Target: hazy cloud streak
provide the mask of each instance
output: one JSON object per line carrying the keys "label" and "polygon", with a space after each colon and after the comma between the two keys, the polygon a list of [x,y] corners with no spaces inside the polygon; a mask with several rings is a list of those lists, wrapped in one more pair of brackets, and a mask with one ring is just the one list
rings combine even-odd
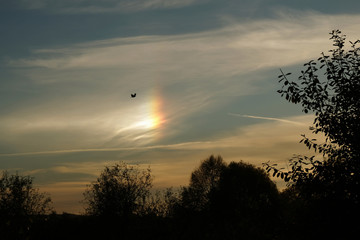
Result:
{"label": "hazy cloud streak", "polygon": [[258,119],[269,120],[273,121],[277,121],[287,123],[298,125],[306,125],[305,123],[293,121],[285,119],[279,118],[267,117],[259,116],[245,115],[234,113],[228,113],[229,115],[239,117],[251,118]]}
{"label": "hazy cloud streak", "polygon": [[[36,71],[34,77],[42,77],[37,74],[49,70],[57,70],[120,69],[141,69],[141,75],[133,75],[139,77],[160,72],[166,75],[185,70],[181,78],[177,77],[175,81],[192,77],[207,77],[211,76],[226,77],[242,74],[256,70],[289,65],[308,60],[318,52],[325,51],[331,46],[331,42],[327,39],[326,34],[334,28],[344,24],[343,31],[356,38],[356,30],[359,26],[360,17],[355,15],[324,15],[317,13],[309,13],[290,16],[280,12],[278,19],[259,20],[245,23],[233,22],[227,22],[228,26],[221,29],[199,33],[170,36],[142,36],[126,38],[118,38],[81,44],[59,49],[44,49],[34,52],[33,58],[10,61],[10,65],[46,69]],[[130,77],[132,73],[121,71]],[[313,28],[308,28],[310,23]]]}
{"label": "hazy cloud streak", "polygon": [[179,8],[208,1],[206,0],[100,0],[51,0],[53,1],[45,0],[18,0],[20,6],[30,9],[41,9],[52,12],[56,13],[75,14],[79,14],[85,13],[87,14],[108,13],[121,12],[119,13],[133,12],[157,9],[168,9]]}
{"label": "hazy cloud streak", "polygon": [[85,152],[106,152],[127,151],[141,150],[162,149],[181,149],[196,148],[196,145],[201,145],[211,143],[210,141],[205,141],[203,142],[188,142],[173,144],[165,145],[143,146],[134,147],[114,148],[109,148],[87,149],[71,149],[65,150],[45,151],[35,152],[13,153],[4,153],[0,154],[0,158],[2,156],[6,157],[7,156],[20,156],[39,155],[60,154],[72,153]]}

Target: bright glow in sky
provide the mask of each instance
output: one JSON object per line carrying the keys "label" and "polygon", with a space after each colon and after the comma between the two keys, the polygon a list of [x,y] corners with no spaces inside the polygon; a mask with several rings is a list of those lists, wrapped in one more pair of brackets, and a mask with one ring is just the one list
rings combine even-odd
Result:
{"label": "bright glow in sky", "polygon": [[162,124],[165,124],[165,119],[162,107],[162,103],[161,94],[157,91],[159,90],[154,89],[154,91],[150,101],[151,106],[150,107],[150,112],[149,117],[142,122],[148,128],[152,129],[156,129],[161,128]]}
{"label": "bright glow in sky", "polygon": [[[200,161],[212,154],[220,154],[227,162],[242,160],[258,166],[269,160],[284,165],[293,154],[308,153],[306,147],[299,144],[300,135],[307,132],[314,116],[302,114],[300,107],[288,103],[277,94],[279,67],[296,78],[304,62],[317,58],[332,47],[328,33],[334,29],[340,29],[353,41],[360,39],[360,2],[353,0],[336,1],[330,0],[307,1],[261,0],[224,1],[208,0],[108,0],[104,1],[92,0],[74,1],[66,0],[13,0],[0,3],[0,125],[0,169],[32,175],[39,189],[50,193],[57,211],[82,212],[80,202],[85,185],[95,180],[105,165],[120,161],[152,168],[155,179],[155,188],[176,187],[187,185],[191,173]],[[129,97],[136,91],[136,98]]]}

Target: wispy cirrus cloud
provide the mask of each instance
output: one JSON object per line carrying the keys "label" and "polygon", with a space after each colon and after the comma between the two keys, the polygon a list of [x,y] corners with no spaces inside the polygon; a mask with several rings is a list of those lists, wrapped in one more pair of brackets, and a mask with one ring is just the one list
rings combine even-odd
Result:
{"label": "wispy cirrus cloud", "polygon": [[191,5],[202,3],[208,0],[100,0],[50,0],[18,0],[20,5],[25,8],[32,9],[40,9],[56,13],[76,14],[80,14],[84,13],[89,14],[98,13],[127,12],[134,12],[147,10],[162,9],[168,9],[179,8]]}
{"label": "wispy cirrus cloud", "polygon": [[[310,126],[313,116],[298,116],[285,119],[233,114],[228,114],[230,115],[240,117],[246,117],[258,119],[270,120],[272,122],[258,123],[245,127],[241,127],[237,129],[233,136],[214,137],[208,141],[193,141],[181,142],[173,144],[163,144],[143,146],[121,147],[107,147],[75,149],[67,149],[31,152],[7,153],[0,154],[0,157],[32,156],[41,155],[47,155],[70,154],[99,152],[97,153],[117,152],[150,151],[172,150],[176,151],[181,150],[187,151],[213,149],[228,149],[240,147],[250,147],[254,145],[271,144],[276,145],[277,142],[285,142],[289,140],[291,141],[297,142],[294,137],[298,137],[304,131],[309,133],[308,126]],[[226,152],[225,150],[221,150],[218,152]],[[278,133],[280,128],[282,133]]]}
{"label": "wispy cirrus cloud", "polygon": [[[214,136],[209,141],[183,142],[171,144],[131,147],[85,149],[65,149],[56,151],[28,152],[9,154],[0,154],[0,161],[7,162],[8,169],[15,169],[20,172],[24,171],[35,177],[42,190],[51,193],[58,210],[68,209],[72,204],[71,211],[76,212],[81,208],[79,202],[82,198],[81,194],[87,185],[97,177],[104,167],[112,165],[120,161],[124,161],[130,164],[139,164],[141,168],[150,166],[155,177],[154,187],[159,188],[183,186],[187,184],[191,173],[198,165],[200,161],[212,154],[220,154],[227,162],[243,160],[260,167],[263,162],[269,161],[283,166],[293,154],[308,154],[308,149],[299,143],[301,133],[310,133],[307,126],[311,124],[313,117],[306,115],[288,118],[284,121],[273,120],[265,121],[244,127],[239,127],[227,135]],[[37,169],[37,161],[46,163],[47,167],[42,163],[42,169]],[[31,158],[31,164],[26,166],[23,163]],[[70,193],[74,194],[65,198]]]}
{"label": "wispy cirrus cloud", "polygon": [[[279,13],[279,18],[248,22],[226,21],[229,25],[220,29],[198,33],[164,36],[142,36],[123,38],[115,38],[65,46],[58,48],[37,49],[30,58],[9,60],[9,65],[21,71],[35,89],[44,88],[35,98],[43,100],[31,105],[26,103],[2,118],[3,142],[16,143],[20,152],[42,152],[50,150],[75,149],[93,149],[101,146],[107,148],[139,143],[141,138],[146,144],[157,144],[146,137],[152,134],[145,129],[139,132],[136,126],[150,116],[149,109],[154,98],[161,97],[164,104],[162,111],[167,120],[162,130],[165,136],[176,140],[183,132],[184,127],[191,126],[190,131],[198,131],[202,126],[193,126],[187,122],[193,116],[198,116],[205,112],[210,112],[220,104],[224,104],[232,99],[223,96],[244,96],[263,91],[261,81],[268,83],[268,78],[275,79],[259,72],[304,62],[317,56],[332,46],[326,34],[335,27],[344,26],[344,32],[356,40],[360,23],[360,17],[355,15],[327,15],[311,12],[298,14]],[[139,94],[135,101],[130,101],[129,94],[136,90]],[[151,93],[156,88],[162,88],[161,93],[155,95]],[[48,141],[48,136],[55,136],[52,141]],[[252,115],[247,118],[260,118]],[[37,139],[37,143],[29,139]],[[71,91],[68,86],[71,82]]]}
{"label": "wispy cirrus cloud", "polygon": [[280,118],[267,117],[261,116],[246,115],[234,113],[227,113],[232,116],[248,118],[259,119],[265,120],[276,121],[292,124],[299,125],[307,125],[307,123],[294,121],[286,119]]}
{"label": "wispy cirrus cloud", "polygon": [[130,69],[142,66],[141,72],[149,73],[153,70],[169,73],[186,69],[184,73],[187,78],[202,75],[229,76],[261,69],[289,65],[307,60],[322,51],[327,51],[332,44],[327,37],[328,32],[335,28],[340,28],[349,35],[356,39],[358,34],[356,30],[359,26],[360,17],[356,15],[328,15],[312,12],[288,14],[279,11],[279,17],[275,19],[260,20],[242,23],[235,20],[226,20],[226,26],[220,29],[198,33],[167,36],[142,36],[123,38],[116,38],[73,45],[57,49],[43,49],[35,50],[32,58],[15,60],[8,62],[14,66],[37,67],[54,70],[93,69],[111,69],[115,68]]}
{"label": "wispy cirrus cloud", "polygon": [[173,144],[161,145],[142,146],[128,147],[105,148],[95,148],[73,149],[56,150],[48,151],[31,152],[9,153],[0,153],[0,157],[22,156],[41,155],[45,155],[68,154],[74,153],[91,152],[112,152],[135,151],[141,151],[167,149],[190,149],[203,148],[212,142],[206,141],[201,142],[197,141],[198,142],[186,142]]}

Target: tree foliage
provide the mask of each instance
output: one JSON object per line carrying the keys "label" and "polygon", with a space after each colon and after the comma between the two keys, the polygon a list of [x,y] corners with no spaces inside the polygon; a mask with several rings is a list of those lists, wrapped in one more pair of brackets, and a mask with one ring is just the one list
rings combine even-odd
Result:
{"label": "tree foliage", "polygon": [[154,216],[166,218],[169,217],[174,217],[176,209],[180,203],[180,191],[174,191],[172,187],[166,189],[162,191],[158,190],[154,193],[149,195],[147,199],[145,204],[144,211],[142,215]]}
{"label": "tree foliage", "polygon": [[254,215],[254,213],[263,214],[265,209],[269,209],[274,206],[274,204],[278,195],[278,191],[275,184],[264,170],[243,162],[232,162],[222,172],[218,186],[215,190],[212,197],[214,197],[213,206],[216,210],[220,210],[221,214],[231,215],[235,215],[243,217]]}
{"label": "tree foliage", "polygon": [[145,170],[139,170],[139,168],[122,162],[113,166],[106,166],[105,168],[96,181],[92,183],[84,193],[85,201],[87,205],[86,212],[91,215],[104,216],[110,216],[127,217],[133,214],[136,214],[144,211],[146,198],[149,196],[153,178],[152,179],[150,167]]}
{"label": "tree foliage", "polygon": [[201,211],[208,207],[209,199],[209,195],[212,189],[216,187],[220,179],[220,175],[227,165],[224,161],[221,156],[214,157],[216,156],[211,155],[210,157],[202,161],[200,165],[197,169],[192,172],[189,185],[188,187],[184,187],[182,193],[182,197],[183,205],[192,210]]}
{"label": "tree foliage", "polygon": [[[288,193],[295,199],[301,199],[307,210],[312,209],[311,215],[317,213],[322,222],[332,226],[336,223],[340,224],[339,219],[351,219],[351,215],[357,214],[359,209],[360,154],[360,53],[359,40],[350,43],[350,48],[346,48],[346,37],[339,30],[335,30],[330,33],[334,48],[329,51],[330,55],[323,54],[316,60],[312,60],[304,64],[305,69],[301,73],[297,80],[290,81],[289,77],[290,73],[285,74],[282,70],[278,80],[283,86],[278,92],[290,102],[296,104],[301,104],[304,113],[314,113],[315,117],[313,124],[310,128],[314,134],[325,134],[325,143],[318,143],[316,139],[310,139],[304,135],[300,142],[316,152],[322,153],[323,157],[319,160],[314,156],[294,156],[289,162],[291,171],[284,171],[268,163],[264,164],[268,172],[272,172],[273,176],[282,177],[288,184]],[[348,226],[350,221],[347,221]]]}
{"label": "tree foliage", "polygon": [[37,189],[33,187],[33,179],[29,176],[22,176],[17,174],[11,175],[6,171],[4,171],[0,180],[0,215],[3,216],[12,217],[29,216],[46,214],[51,211],[51,198],[45,193],[40,193]]}
{"label": "tree foliage", "polygon": [[[279,217],[278,211],[279,209],[279,193],[275,183],[269,177],[265,170],[240,161],[241,162],[231,162],[222,172],[218,186],[213,191],[210,197],[211,207],[211,213],[222,228],[225,228],[232,233],[245,239],[261,239],[268,235],[271,240],[276,232],[276,230],[272,228],[276,227]],[[261,228],[261,234],[259,231]]]}
{"label": "tree foliage", "polygon": [[[326,139],[325,143],[317,143],[316,139],[310,139],[303,135],[302,141],[307,147],[323,154],[325,161],[314,160],[314,157],[302,157],[298,156],[292,159],[290,163],[292,170],[285,173],[276,168],[266,164],[268,171],[272,170],[287,181],[297,182],[320,177],[320,172],[325,173],[329,171],[333,172],[339,167],[343,167],[343,173],[347,176],[351,178],[356,175],[355,170],[359,168],[360,146],[360,99],[359,95],[360,87],[360,49],[358,45],[360,41],[350,42],[351,46],[350,50],[345,50],[345,44],[346,36],[342,34],[340,30],[335,30],[330,33],[335,48],[329,51],[331,56],[323,54],[316,60],[312,60],[304,64],[305,70],[302,71],[297,81],[290,81],[288,77],[289,73],[285,74],[281,71],[279,82],[283,84],[281,89],[277,91],[288,101],[297,104],[301,104],[305,113],[312,112],[315,114],[314,124],[310,128],[315,134],[322,133],[325,135]],[[321,77],[321,72],[325,77]]]}
{"label": "tree foliage", "polygon": [[[315,134],[322,132],[326,137],[326,143],[320,145],[306,138],[303,140],[306,145],[326,154],[331,154],[335,151],[359,157],[360,145],[360,100],[359,96],[360,84],[360,49],[358,45],[360,41],[350,42],[351,46],[351,50],[345,50],[345,44],[346,36],[341,34],[341,31],[337,30],[331,33],[331,39],[334,43],[335,48],[329,51],[331,55],[322,54],[316,61],[312,60],[304,64],[306,69],[302,71],[297,81],[290,81],[287,76],[290,74],[281,73],[279,82],[283,84],[282,89],[277,91],[290,102],[297,104],[301,104],[305,113],[312,111],[315,115],[314,124],[311,128]],[[323,73],[325,77],[321,78],[319,73]]]}
{"label": "tree foliage", "polygon": [[279,195],[275,183],[271,181],[265,170],[243,162],[232,162],[228,164],[223,160],[221,156],[216,157],[212,156],[202,161],[199,167],[195,169],[191,175],[189,186],[182,189],[180,205],[177,216],[184,221],[182,225],[186,226],[187,231],[183,239],[234,239],[238,238],[251,239],[256,239],[263,235],[270,233],[272,224],[269,224],[270,217],[272,222],[276,222],[273,217],[277,210]]}
{"label": "tree foliage", "polygon": [[7,171],[3,171],[2,175],[0,178],[0,239],[27,239],[28,236],[33,227],[33,222],[36,218],[40,218],[44,215],[49,213],[52,209],[51,204],[51,198],[45,193],[40,193],[38,189],[34,188],[33,183],[33,179],[29,176],[22,176],[17,174],[10,175]]}

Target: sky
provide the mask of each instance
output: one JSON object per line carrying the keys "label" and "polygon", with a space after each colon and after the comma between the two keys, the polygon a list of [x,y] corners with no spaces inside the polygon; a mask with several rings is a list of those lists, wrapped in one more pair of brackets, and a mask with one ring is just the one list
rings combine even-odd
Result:
{"label": "sky", "polygon": [[[288,103],[276,91],[281,87],[277,78],[281,69],[296,79],[305,63],[332,48],[329,32],[339,28],[352,42],[360,38],[360,2],[355,0],[336,1],[332,0],[184,0],[0,0],[0,169],[32,176],[36,187],[50,194],[57,212],[83,213],[82,194],[87,186],[98,177],[103,168],[123,160],[129,164],[137,164],[142,168],[150,166],[154,179],[154,190],[188,185],[191,172],[205,159],[212,154],[222,156],[226,162],[243,161],[261,167],[264,162],[278,163],[286,168],[287,161],[295,154],[314,154],[299,142],[303,133],[310,134],[308,129],[315,117],[311,114],[304,114],[299,106]],[[281,189],[285,184],[275,179]],[[138,93],[134,99],[129,96],[133,93]]]}

